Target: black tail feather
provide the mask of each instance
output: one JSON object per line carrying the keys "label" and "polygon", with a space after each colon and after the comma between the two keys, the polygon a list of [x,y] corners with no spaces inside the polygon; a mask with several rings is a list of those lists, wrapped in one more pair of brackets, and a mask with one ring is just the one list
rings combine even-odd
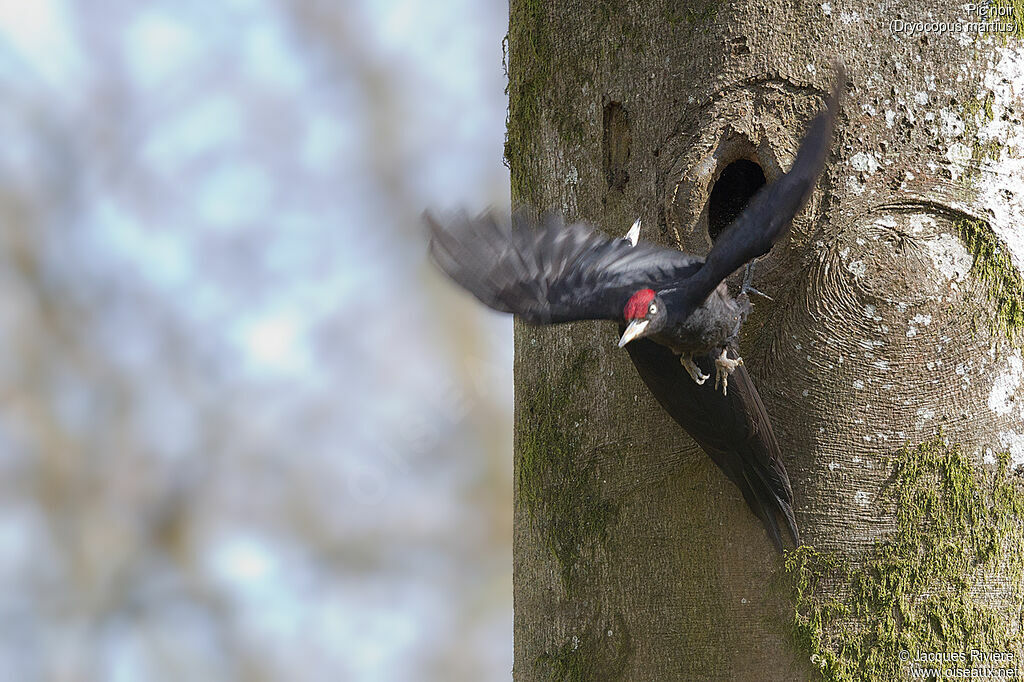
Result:
{"label": "black tail feather", "polygon": [[[794,514],[792,489],[767,412],[744,366],[740,365],[731,375],[727,397],[714,389],[709,382],[699,387],[681,366],[678,357],[667,348],[650,340],[638,339],[625,347],[645,384],[662,407],[697,443],[730,480],[739,488],[749,508],[760,519],[773,543],[781,551],[783,545],[778,519],[781,515],[794,543],[800,545],[800,536]],[[694,358],[706,374],[714,371],[714,364],[710,357]],[[737,357],[735,350],[730,348],[730,357]]]}

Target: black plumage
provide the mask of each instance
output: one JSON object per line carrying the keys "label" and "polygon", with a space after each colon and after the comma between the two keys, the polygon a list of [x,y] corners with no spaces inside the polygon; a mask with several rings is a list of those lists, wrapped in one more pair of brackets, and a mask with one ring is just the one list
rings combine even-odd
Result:
{"label": "black plumage", "polygon": [[[444,224],[429,216],[425,217],[431,232],[430,254],[445,272],[484,303],[496,310],[513,313],[530,323],[545,324],[590,319],[609,319],[624,325],[620,344],[625,346],[640,375],[663,408],[682,426],[741,491],[748,505],[762,521],[776,546],[782,548],[777,518],[781,514],[795,543],[800,540],[792,508],[792,491],[769,418],[737,351],[738,334],[750,306],[745,292],[733,298],[724,280],[741,266],[766,253],[789,228],[794,216],[805,204],[821,172],[830,142],[843,76],[841,71],[827,108],[812,121],[790,170],[771,184],[760,189],[737,219],[722,232],[706,258],[641,242],[609,238],[581,223],[565,225],[559,216],[546,215],[538,227],[524,210],[515,212],[510,225],[488,214],[472,219],[463,214]],[[717,372],[715,388],[703,385],[713,366]],[[731,376],[733,391],[726,391]]]}
{"label": "black plumage", "polygon": [[428,214],[425,218],[431,231],[430,253],[445,272],[482,302],[495,310],[514,313],[530,324],[543,324],[592,319],[622,319],[624,306],[637,289],[670,285],[695,274],[703,262],[700,257],[642,242],[634,247],[628,240],[607,238],[586,224],[565,224],[559,215],[551,213],[543,215],[539,229],[525,208],[513,213],[511,226],[488,213],[476,218],[458,214],[449,224],[441,224]]}
{"label": "black plumage", "polygon": [[[707,385],[699,385],[691,380],[673,352],[665,346],[647,339],[639,339],[625,347],[640,377],[661,406],[690,436],[723,472],[740,490],[748,506],[762,522],[777,548],[783,548],[777,517],[781,515],[794,543],[800,545],[800,537],[792,507],[794,496],[769,416],[744,366],[738,366],[731,376],[731,388],[726,395]],[[712,356],[704,355],[694,359],[703,370],[709,371],[714,363]],[[738,358],[736,348],[729,347],[729,357]]]}

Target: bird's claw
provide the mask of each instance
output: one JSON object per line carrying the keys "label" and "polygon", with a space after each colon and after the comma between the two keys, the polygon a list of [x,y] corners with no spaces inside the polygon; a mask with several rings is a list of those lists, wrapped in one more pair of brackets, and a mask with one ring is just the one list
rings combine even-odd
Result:
{"label": "bird's claw", "polygon": [[685,354],[680,356],[680,361],[683,366],[697,385],[703,385],[710,375],[703,373],[698,365],[694,361],[691,355]]}
{"label": "bird's claw", "polygon": [[741,293],[752,293],[762,297],[770,301],[774,301],[774,298],[766,294],[751,286],[745,286],[741,291]]}
{"label": "bird's claw", "polygon": [[727,357],[727,352],[724,348],[720,355],[715,359],[716,371],[716,378],[715,387],[716,391],[721,381],[723,395],[727,395],[728,376],[739,366],[743,364],[743,358],[738,358],[734,360]]}
{"label": "bird's claw", "polygon": [[764,293],[753,287],[752,283],[753,279],[755,260],[748,263],[746,267],[742,285],[740,292],[742,294],[752,293],[760,296],[770,301],[775,301],[772,297]]}

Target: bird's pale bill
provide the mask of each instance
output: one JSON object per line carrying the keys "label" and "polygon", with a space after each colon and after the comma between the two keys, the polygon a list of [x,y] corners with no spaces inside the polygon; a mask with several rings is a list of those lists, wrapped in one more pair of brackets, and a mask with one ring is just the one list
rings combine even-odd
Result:
{"label": "bird's pale bill", "polygon": [[639,336],[649,324],[649,320],[643,319],[635,319],[627,327],[620,340],[617,347],[621,348],[625,346],[625,345]]}

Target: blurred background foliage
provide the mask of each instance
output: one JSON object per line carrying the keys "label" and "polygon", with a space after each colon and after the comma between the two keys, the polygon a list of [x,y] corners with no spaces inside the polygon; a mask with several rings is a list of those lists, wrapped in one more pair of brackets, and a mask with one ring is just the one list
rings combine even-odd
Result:
{"label": "blurred background foliage", "polygon": [[507,680],[511,665],[511,322],[487,313],[439,277],[426,260],[420,214],[426,208],[507,206],[509,177],[501,162],[505,107],[501,43],[507,21],[507,4],[490,0],[354,0],[96,1],[0,1],[0,339],[0,680]]}

